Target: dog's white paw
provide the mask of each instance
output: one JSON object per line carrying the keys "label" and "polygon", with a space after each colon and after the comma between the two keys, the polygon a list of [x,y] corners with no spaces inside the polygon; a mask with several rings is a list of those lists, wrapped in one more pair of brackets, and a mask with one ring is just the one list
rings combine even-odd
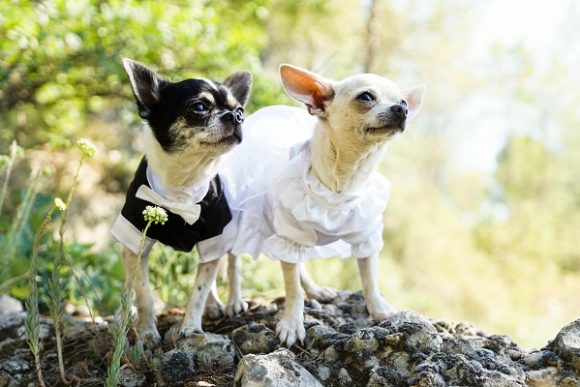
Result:
{"label": "dog's white paw", "polygon": [[195,335],[201,334],[204,332],[203,331],[201,327],[182,327],[179,332],[179,335],[178,333],[180,339],[184,339],[189,338]]}
{"label": "dog's white paw", "polygon": [[214,299],[213,298],[211,302],[208,300],[205,307],[204,315],[211,319],[215,320],[223,317],[225,312],[225,310],[224,306],[221,302]]}
{"label": "dog's white paw", "polygon": [[155,325],[147,324],[143,324],[136,327],[139,340],[143,341],[146,347],[154,348],[160,345],[162,338]]}
{"label": "dog's white paw", "polygon": [[334,289],[326,287],[317,287],[315,288],[311,288],[306,290],[306,294],[309,299],[314,299],[320,302],[325,303],[329,303],[337,297],[337,291]]}
{"label": "dog's white paw", "polygon": [[279,321],[276,327],[276,332],[282,344],[286,344],[287,347],[291,347],[297,340],[301,342],[305,339],[306,333],[303,323],[303,317],[301,316],[290,318],[285,317]]}
{"label": "dog's white paw", "polygon": [[381,296],[376,296],[371,299],[367,300],[367,307],[372,319],[377,322],[383,321],[399,311],[397,308],[391,305]]}
{"label": "dog's white paw", "polygon": [[179,331],[179,338],[187,338],[193,335],[203,333],[201,315],[197,314],[190,315],[186,314],[183,319]]}
{"label": "dog's white paw", "polygon": [[232,317],[238,314],[247,312],[248,308],[248,303],[241,299],[239,300],[235,300],[231,302],[228,302],[227,306],[226,307],[226,314],[228,317]]}

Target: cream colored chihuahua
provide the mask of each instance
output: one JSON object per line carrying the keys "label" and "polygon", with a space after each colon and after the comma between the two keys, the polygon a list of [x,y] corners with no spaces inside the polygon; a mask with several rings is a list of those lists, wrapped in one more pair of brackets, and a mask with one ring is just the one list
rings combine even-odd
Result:
{"label": "cream colored chihuahua", "polygon": [[302,109],[280,106],[265,108],[248,117],[244,125],[244,142],[229,155],[228,172],[235,183],[230,204],[238,225],[238,233],[231,252],[235,255],[249,253],[256,257],[261,253],[281,261],[286,294],[285,310],[276,328],[280,339],[289,346],[305,338],[303,319],[304,298],[300,289],[300,283],[309,297],[327,299],[335,296],[334,291],[319,287],[309,278],[301,263],[311,258],[348,257],[357,258],[365,299],[373,320],[382,320],[397,310],[387,303],[378,289],[378,257],[383,245],[383,213],[388,202],[390,183],[375,170],[385,152],[387,143],[405,130],[407,124],[418,112],[425,89],[423,85],[402,91],[388,79],[372,74],[355,75],[340,81],[329,80],[311,72],[289,65],[282,65],[280,71],[284,86],[289,95],[306,105],[308,114]]}

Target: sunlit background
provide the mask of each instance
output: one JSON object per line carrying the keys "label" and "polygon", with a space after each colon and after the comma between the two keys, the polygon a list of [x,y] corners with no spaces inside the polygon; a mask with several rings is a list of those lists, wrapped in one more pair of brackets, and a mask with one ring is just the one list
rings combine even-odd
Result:
{"label": "sunlit background", "polygon": [[[220,80],[236,69],[250,69],[256,77],[249,113],[269,104],[292,103],[284,94],[276,71],[281,62],[297,64],[336,79],[360,72],[384,74],[402,87],[426,82],[428,89],[423,109],[407,133],[391,145],[381,170],[393,183],[392,197],[385,215],[385,246],[381,261],[381,289],[398,308],[415,310],[433,318],[470,321],[490,333],[507,334],[526,349],[543,347],[563,325],[580,316],[580,92],[580,3],[575,0],[530,1],[520,0],[373,0],[107,1],[0,1],[0,137],[0,154],[8,154],[13,139],[25,150],[11,175],[0,218],[1,252],[0,284],[15,297],[26,297],[26,281],[11,281],[27,270],[31,239],[54,196],[67,191],[80,154],[69,144],[81,137],[91,137],[99,147],[99,155],[85,166],[66,235],[70,302],[87,302],[100,313],[111,313],[117,306],[123,275],[119,259],[120,249],[107,234],[140,157],[140,124],[120,58],[130,57],[152,66],[171,80],[204,75]],[[183,306],[197,257],[160,248],[154,252],[152,268],[154,286],[165,302]],[[280,269],[275,261],[244,259],[244,296],[268,299],[282,294]],[[321,283],[338,288],[360,289],[355,261],[326,260],[309,264],[313,276]],[[42,290],[55,247],[53,236],[48,236],[41,252]],[[53,174],[35,178],[37,169],[51,165]],[[27,193],[33,196],[30,207],[24,205]]]}

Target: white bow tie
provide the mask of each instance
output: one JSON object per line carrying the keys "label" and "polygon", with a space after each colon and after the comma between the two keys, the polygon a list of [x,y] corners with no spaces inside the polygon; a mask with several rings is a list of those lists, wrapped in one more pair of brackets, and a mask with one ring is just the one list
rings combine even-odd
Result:
{"label": "white bow tie", "polygon": [[145,185],[141,185],[136,194],[137,198],[147,201],[162,207],[169,211],[182,217],[189,226],[194,223],[199,219],[201,211],[201,206],[197,204],[181,203],[168,200],[163,197],[154,191],[149,187]]}

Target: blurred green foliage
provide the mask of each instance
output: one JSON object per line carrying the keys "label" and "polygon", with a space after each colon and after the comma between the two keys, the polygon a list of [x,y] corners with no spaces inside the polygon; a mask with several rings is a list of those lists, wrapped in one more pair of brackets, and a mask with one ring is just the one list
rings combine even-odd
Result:
{"label": "blurred green foliage", "polygon": [[[0,126],[9,129],[0,131],[0,143],[7,143],[15,137],[21,145],[28,148],[53,139],[75,137],[79,130],[92,126],[96,117],[100,124],[107,124],[102,118],[105,113],[128,123],[134,119],[130,93],[123,68],[120,63],[121,57],[130,57],[157,68],[160,73],[172,80],[193,76],[206,76],[216,79],[223,79],[231,72],[243,67],[256,73],[254,98],[250,110],[259,103],[263,104],[281,97],[281,91],[272,85],[272,79],[261,71],[260,54],[268,41],[262,32],[265,24],[265,8],[270,0],[246,1],[196,1],[184,2],[134,1],[23,1],[9,0],[0,3],[0,35],[6,37],[0,41],[0,85]],[[97,141],[105,137],[107,133],[103,129],[95,132]]]}
{"label": "blurred green foliage", "polygon": [[[580,81],[577,69],[579,32],[575,25],[578,8],[571,7],[555,41],[539,55],[522,44],[495,44],[472,51],[479,38],[475,29],[488,2],[439,1],[277,0],[128,1],[114,0],[42,1],[8,0],[0,2],[0,153],[0,182],[4,177],[9,145],[14,138],[28,151],[14,169],[0,219],[0,283],[26,272],[33,235],[54,196],[66,191],[77,154],[68,148],[78,137],[93,137],[101,152],[84,167],[67,234],[66,292],[73,303],[87,302],[101,314],[111,313],[116,307],[123,280],[119,246],[110,240],[107,231],[122,203],[125,190],[139,159],[139,120],[120,58],[129,57],[150,65],[171,81],[200,75],[220,80],[237,69],[248,69],[254,73],[254,88],[248,112],[270,104],[292,103],[284,94],[276,71],[281,62],[289,62],[338,78],[367,70],[385,74],[404,87],[426,81],[429,85],[425,106],[408,134],[393,144],[381,170],[393,181],[392,199],[385,214],[385,246],[381,262],[381,289],[394,305],[444,319],[469,320],[492,332],[509,334],[525,346],[541,346],[567,322],[578,317],[577,296],[580,291],[580,250],[576,247],[580,225],[580,118],[576,112],[580,97],[570,86]],[[151,257],[151,278],[154,287],[168,305],[184,306],[197,264],[196,254],[183,254],[157,246]],[[283,294],[279,263],[244,257],[243,262],[244,295],[252,298],[270,298]],[[355,261],[328,260],[308,263],[314,278],[325,285],[339,288],[360,289]],[[491,170],[457,168],[480,156],[478,147],[458,161],[453,155],[469,137],[476,143],[479,133],[496,133],[501,150]],[[45,292],[50,264],[57,248],[53,233],[46,233],[40,255],[41,292]],[[38,169],[49,165],[55,173],[42,177],[30,206],[22,208]],[[26,282],[16,282],[9,291],[20,299],[26,297]],[[375,6],[375,28],[369,28],[369,6]],[[21,215],[23,227],[11,235]]]}

